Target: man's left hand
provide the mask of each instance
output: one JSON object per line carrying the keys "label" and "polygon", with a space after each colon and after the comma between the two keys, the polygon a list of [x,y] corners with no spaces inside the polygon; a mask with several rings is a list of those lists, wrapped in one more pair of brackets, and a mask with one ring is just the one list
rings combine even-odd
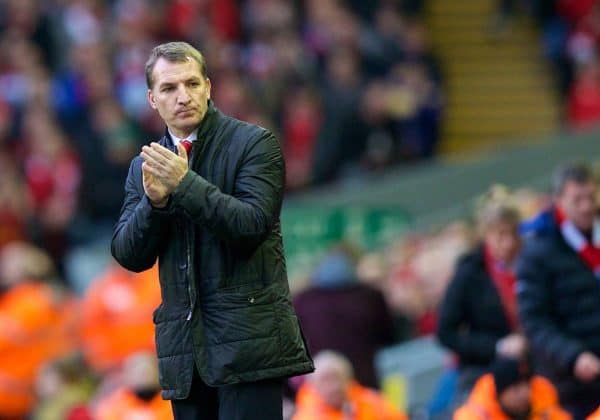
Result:
{"label": "man's left hand", "polygon": [[167,195],[174,191],[189,170],[186,149],[180,144],[177,145],[179,155],[173,152],[157,143],[153,142],[148,146],[144,146],[140,154],[146,163],[147,170],[159,181],[167,188]]}

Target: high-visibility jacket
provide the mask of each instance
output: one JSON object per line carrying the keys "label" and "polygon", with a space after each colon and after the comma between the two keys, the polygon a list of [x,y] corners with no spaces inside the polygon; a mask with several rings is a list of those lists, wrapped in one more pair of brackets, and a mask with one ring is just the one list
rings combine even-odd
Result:
{"label": "high-visibility jacket", "polygon": [[117,390],[99,402],[95,410],[95,415],[92,417],[96,420],[120,420],[124,419],[149,420],[173,420],[173,415],[170,402],[162,399],[160,392],[148,402],[140,399],[130,390],[126,388],[122,388]]}
{"label": "high-visibility jacket", "polygon": [[12,417],[17,418],[25,416],[32,408],[35,401],[33,387],[40,367],[47,362],[65,355],[75,348],[75,303],[73,299],[56,288],[40,282],[29,281],[15,286],[0,297],[0,417]]}
{"label": "high-visibility jacket", "polygon": [[[492,374],[486,374],[478,380],[466,403],[455,412],[453,418],[455,420],[511,420],[503,411],[498,401],[496,390],[495,382]],[[534,420],[568,420],[572,417],[559,406],[558,394],[553,385],[545,378],[538,376],[534,376],[531,380],[531,413],[529,419]]]}
{"label": "high-visibility jacket", "polygon": [[347,403],[342,410],[327,405],[310,383],[306,383],[298,390],[296,412],[292,420],[345,420],[349,419],[356,420],[405,420],[408,418],[394,407],[375,391],[362,386],[353,381],[349,386],[347,392]]}
{"label": "high-visibility jacket", "polygon": [[591,415],[587,417],[587,420],[600,420],[600,407],[595,411],[594,411]]}
{"label": "high-visibility jacket", "polygon": [[131,354],[142,351],[154,351],[154,325],[152,319],[153,310],[160,304],[160,289],[156,267],[143,273],[134,274],[114,265],[102,276],[93,282],[83,299],[81,312],[80,335],[85,358],[92,368],[101,372],[118,366]]}

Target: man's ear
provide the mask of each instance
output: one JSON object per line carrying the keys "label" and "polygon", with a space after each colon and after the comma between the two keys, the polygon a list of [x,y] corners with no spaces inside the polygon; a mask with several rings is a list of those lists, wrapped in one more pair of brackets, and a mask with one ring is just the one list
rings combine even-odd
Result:
{"label": "man's ear", "polygon": [[206,80],[207,88],[206,86],[207,92],[207,99],[210,99],[211,97],[211,82],[209,78],[207,76]]}
{"label": "man's ear", "polygon": [[147,99],[150,105],[153,109],[157,109],[157,108],[154,95],[153,94],[151,89],[148,89],[147,94]]}

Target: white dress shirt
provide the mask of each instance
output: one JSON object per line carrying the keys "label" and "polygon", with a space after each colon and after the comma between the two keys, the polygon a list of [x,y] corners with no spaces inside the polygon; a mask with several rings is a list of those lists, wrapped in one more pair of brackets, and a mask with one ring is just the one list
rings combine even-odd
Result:
{"label": "white dress shirt", "polygon": [[186,138],[182,138],[178,137],[175,135],[173,133],[170,129],[168,131],[171,138],[175,147],[183,140],[187,140],[191,142],[197,140],[198,128],[197,128],[189,134]]}

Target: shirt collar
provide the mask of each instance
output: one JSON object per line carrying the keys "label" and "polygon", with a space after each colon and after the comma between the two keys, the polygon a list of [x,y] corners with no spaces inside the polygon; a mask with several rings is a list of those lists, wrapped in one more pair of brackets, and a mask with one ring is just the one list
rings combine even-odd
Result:
{"label": "shirt collar", "polygon": [[181,138],[174,135],[173,132],[169,129],[168,128],[168,132],[173,142],[173,146],[177,146],[177,144],[183,140],[187,140],[192,142],[196,140],[197,140],[198,132],[198,128],[197,128],[189,134],[186,138]]}

